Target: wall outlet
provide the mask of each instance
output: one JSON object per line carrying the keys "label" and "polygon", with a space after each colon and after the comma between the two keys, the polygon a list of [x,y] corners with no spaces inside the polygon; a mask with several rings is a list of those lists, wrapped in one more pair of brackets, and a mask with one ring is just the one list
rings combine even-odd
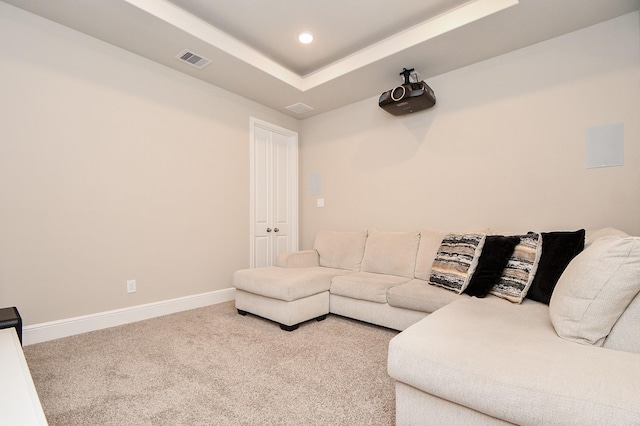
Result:
{"label": "wall outlet", "polygon": [[134,280],[127,280],[126,285],[127,283],[127,293],[135,293],[136,291],[136,281]]}

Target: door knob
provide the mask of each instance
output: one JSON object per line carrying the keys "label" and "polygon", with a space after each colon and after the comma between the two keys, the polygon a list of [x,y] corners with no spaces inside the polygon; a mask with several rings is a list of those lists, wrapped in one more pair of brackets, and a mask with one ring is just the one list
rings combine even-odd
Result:
{"label": "door knob", "polygon": [[271,228],[267,228],[266,231],[268,233],[269,233],[273,230]]}
{"label": "door knob", "polygon": [[279,228],[274,228],[274,232],[279,232]]}

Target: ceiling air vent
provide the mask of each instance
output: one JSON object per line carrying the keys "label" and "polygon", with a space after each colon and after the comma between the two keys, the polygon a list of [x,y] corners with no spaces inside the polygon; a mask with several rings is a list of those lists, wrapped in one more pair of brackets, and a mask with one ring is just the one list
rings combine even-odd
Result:
{"label": "ceiling air vent", "polygon": [[183,51],[174,58],[185,62],[199,69],[202,69],[212,62],[210,60],[204,57],[186,49]]}
{"label": "ceiling air vent", "polygon": [[297,103],[296,103],[286,107],[286,109],[290,110],[296,114],[302,114],[310,111],[314,109],[312,107],[300,102],[299,102]]}

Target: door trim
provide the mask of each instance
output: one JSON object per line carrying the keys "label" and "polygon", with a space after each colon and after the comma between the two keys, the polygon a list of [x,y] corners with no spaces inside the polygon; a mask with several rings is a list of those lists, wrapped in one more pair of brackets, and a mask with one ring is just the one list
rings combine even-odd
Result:
{"label": "door trim", "polygon": [[268,131],[279,134],[292,139],[293,143],[292,150],[293,152],[291,165],[288,171],[291,177],[291,193],[292,199],[290,215],[292,219],[291,230],[291,237],[292,251],[297,251],[299,247],[298,214],[298,133],[271,123],[258,119],[254,117],[250,117],[250,160],[249,164],[250,168],[250,216],[249,220],[250,236],[249,234],[250,242],[249,264],[250,268],[255,268],[255,232],[254,228],[255,214],[255,164],[254,160],[255,148],[255,129],[259,127]]}

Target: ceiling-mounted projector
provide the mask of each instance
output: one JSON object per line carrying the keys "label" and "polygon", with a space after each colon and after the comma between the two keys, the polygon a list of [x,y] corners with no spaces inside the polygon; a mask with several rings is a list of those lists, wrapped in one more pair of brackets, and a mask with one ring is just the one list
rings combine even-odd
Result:
{"label": "ceiling-mounted projector", "polygon": [[400,116],[426,109],[434,106],[436,102],[435,92],[423,81],[418,81],[420,76],[412,69],[403,68],[403,70],[399,75],[404,76],[404,84],[403,84],[381,94],[379,101],[379,106],[386,111],[394,115]]}

